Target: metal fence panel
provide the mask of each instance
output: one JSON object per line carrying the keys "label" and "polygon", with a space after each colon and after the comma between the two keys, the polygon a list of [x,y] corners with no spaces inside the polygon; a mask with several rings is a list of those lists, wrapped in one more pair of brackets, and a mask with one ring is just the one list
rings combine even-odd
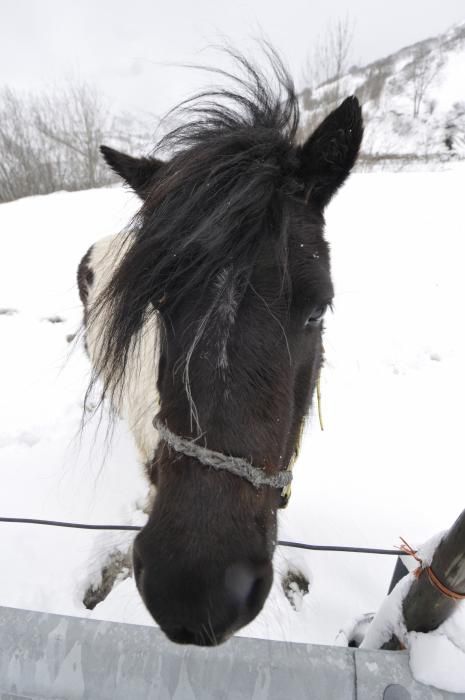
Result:
{"label": "metal fence panel", "polygon": [[386,700],[457,700],[465,695],[441,693],[414,682],[410,675],[407,657],[403,652],[372,652],[343,648],[236,638],[217,648],[190,647],[171,644],[157,628],[61,616],[9,608],[0,608],[0,700],[263,700],[383,700],[388,685],[396,684],[409,695],[392,695]]}

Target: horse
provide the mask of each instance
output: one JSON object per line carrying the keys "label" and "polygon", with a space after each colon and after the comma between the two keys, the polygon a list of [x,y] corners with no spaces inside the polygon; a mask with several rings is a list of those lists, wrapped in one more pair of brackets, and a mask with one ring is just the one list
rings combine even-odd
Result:
{"label": "horse", "polygon": [[[202,93],[184,106],[182,123],[163,137],[151,156],[137,158],[102,145],[103,159],[142,200],[139,212],[125,231],[93,244],[78,266],[78,286],[84,309],[85,342],[92,367],[92,385],[99,381],[101,399],[128,420],[152,490],[147,521],[133,543],[133,568],[136,586],[151,616],[172,642],[210,646],[219,644],[255,618],[265,604],[273,579],[272,559],[277,540],[277,513],[288,497],[291,470],[323,360],[322,339],[324,317],[333,300],[329,247],[324,237],[324,210],[355,164],[363,134],[362,110],[355,96],[346,98],[302,143],[298,143],[299,101],[292,79],[275,51],[268,51],[270,70],[264,71],[237,53],[238,71],[226,74],[230,85]],[[170,153],[160,158],[159,148]]]}

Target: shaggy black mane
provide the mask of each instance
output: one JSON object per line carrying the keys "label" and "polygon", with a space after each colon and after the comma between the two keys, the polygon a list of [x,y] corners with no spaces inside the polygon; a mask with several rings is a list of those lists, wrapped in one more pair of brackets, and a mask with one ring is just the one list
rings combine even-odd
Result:
{"label": "shaggy black mane", "polygon": [[124,378],[129,352],[134,350],[141,329],[149,314],[160,312],[166,324],[178,305],[190,295],[201,301],[205,292],[225,269],[244,286],[249,278],[261,246],[274,246],[279,256],[285,261],[285,199],[303,190],[296,177],[297,165],[295,139],[299,118],[298,102],[293,81],[273,49],[267,48],[271,77],[265,75],[242,56],[231,52],[239,68],[239,76],[219,70],[212,71],[231,82],[233,87],[205,92],[180,105],[184,124],[165,135],[154,151],[167,150],[173,155],[157,172],[143,205],[129,230],[130,244],[110,283],[93,308],[89,320],[94,321],[101,314],[105,315],[106,325],[96,372],[104,381],[104,394],[115,389]]}

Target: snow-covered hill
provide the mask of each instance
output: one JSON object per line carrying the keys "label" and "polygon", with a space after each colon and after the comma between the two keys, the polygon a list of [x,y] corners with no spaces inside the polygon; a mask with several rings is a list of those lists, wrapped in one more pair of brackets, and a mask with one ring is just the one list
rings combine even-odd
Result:
{"label": "snow-covered hill", "polygon": [[363,105],[364,117],[367,125],[363,145],[363,153],[370,157],[384,155],[425,159],[465,158],[465,22],[453,27],[445,33],[410,46],[364,67],[354,67],[339,80],[328,82],[314,90],[304,90],[300,99],[303,108],[302,121],[304,131],[317,122],[334,104],[350,94],[356,94]]}
{"label": "snow-covered hill", "polygon": [[[439,172],[363,173],[355,174],[327,210],[327,234],[332,247],[336,299],[334,315],[328,319],[325,343],[327,362],[322,381],[324,433],[313,419],[306,430],[289,507],[281,516],[279,538],[324,544],[393,547],[401,534],[414,545],[449,527],[464,506],[463,398],[465,391],[463,301],[465,295],[463,209],[464,163]],[[105,455],[105,423],[96,434],[94,422],[77,438],[89,365],[80,345],[70,352],[82,316],[74,277],[79,259],[97,238],[120,229],[134,211],[138,201],[120,187],[107,189],[30,198],[0,205],[0,515],[97,522],[142,523],[146,488],[126,425],[118,423],[112,449]],[[128,533],[103,533],[0,523],[0,604],[153,625],[123,564],[110,594],[91,611],[82,602],[90,583],[99,583],[103,566],[129,549]],[[396,559],[389,557],[300,551],[280,548],[275,556],[275,583],[264,611],[241,635],[332,644],[341,628],[360,614],[378,609],[386,593]],[[465,634],[464,606],[457,612],[455,629]]]}

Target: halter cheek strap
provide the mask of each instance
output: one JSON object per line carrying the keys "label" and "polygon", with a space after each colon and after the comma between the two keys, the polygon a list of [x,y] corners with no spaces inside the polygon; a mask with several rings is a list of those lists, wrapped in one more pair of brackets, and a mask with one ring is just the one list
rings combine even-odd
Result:
{"label": "halter cheek strap", "polygon": [[290,469],[270,475],[243,458],[230,456],[207,448],[198,444],[193,440],[182,437],[170,431],[166,425],[155,416],[153,423],[161,438],[173,449],[179,453],[196,459],[203,464],[218,470],[227,471],[250,482],[257,489],[264,486],[281,489],[281,507],[286,506],[289,499],[292,474]]}

